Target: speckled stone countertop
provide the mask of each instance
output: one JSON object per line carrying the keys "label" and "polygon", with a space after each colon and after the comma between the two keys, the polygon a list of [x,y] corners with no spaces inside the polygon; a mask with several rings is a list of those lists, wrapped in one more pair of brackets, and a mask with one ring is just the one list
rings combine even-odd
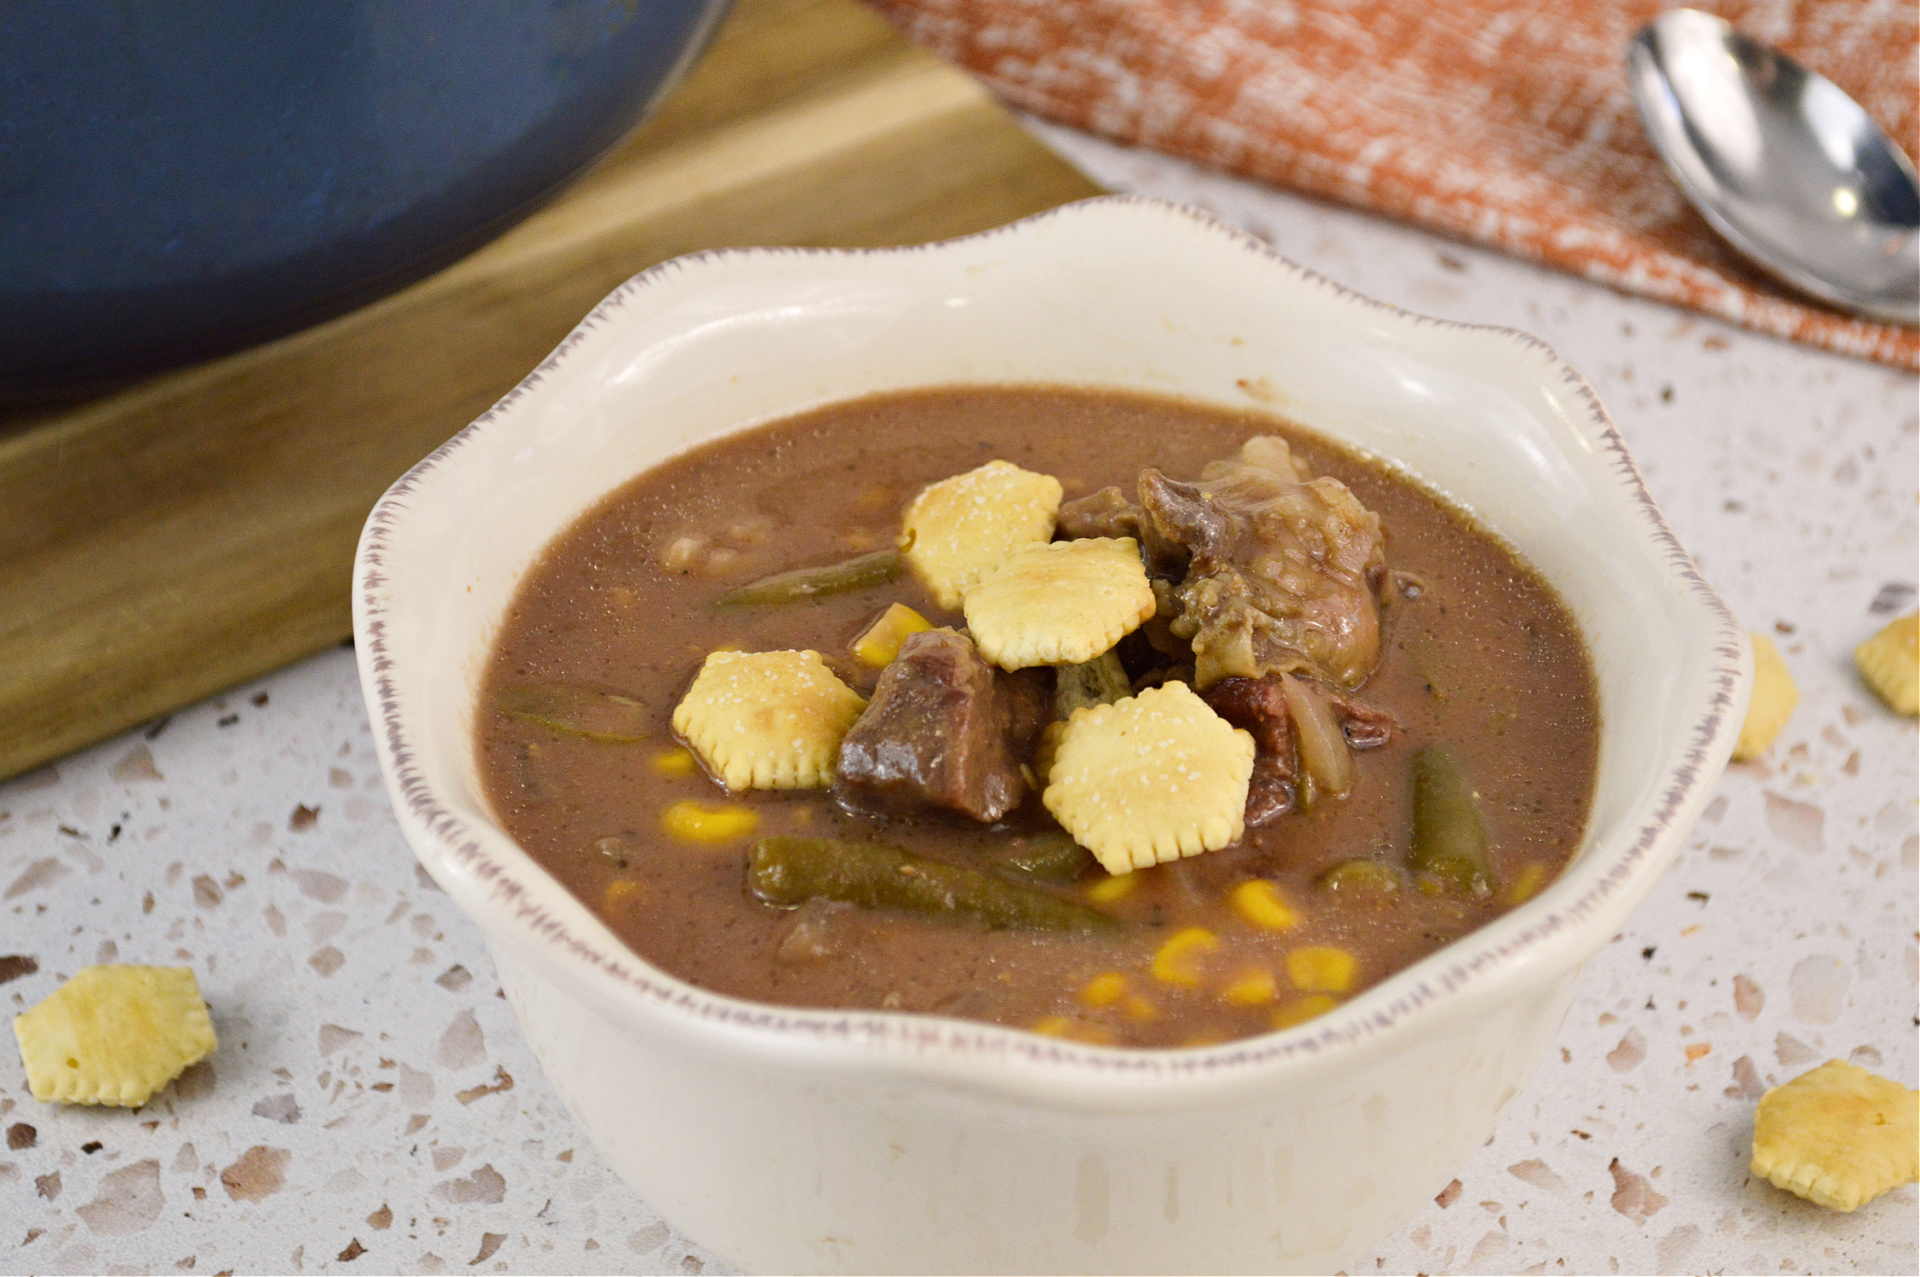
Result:
{"label": "speckled stone countertop", "polygon": [[[1767,340],[1421,233],[1046,128],[1043,136],[1108,185],[1205,205],[1341,284],[1424,313],[1520,328],[1543,337],[1597,386],[1682,542],[1749,627],[1773,633],[1803,691],[1798,711],[1766,759],[1732,768],[1677,865],[1619,935],[1587,965],[1557,1046],[1453,1184],[1353,1272],[1914,1272],[1920,1219],[1911,1185],[1845,1216],[1791,1198],[1745,1173],[1753,1104],[1763,1089],[1836,1055],[1915,1084],[1917,734],[1857,682],[1853,646],[1915,601],[1917,392],[1912,376]],[[10,1272],[457,1271],[701,1273],[725,1265],[662,1221],[604,1167],[537,1071],[498,992],[479,934],[414,866],[384,796],[350,651],[332,651],[0,788],[0,1003],[17,1013],[89,962],[191,964],[212,1007],[222,1048],[139,1111],[44,1107],[31,1098],[10,1041],[0,1051],[0,1269]]]}

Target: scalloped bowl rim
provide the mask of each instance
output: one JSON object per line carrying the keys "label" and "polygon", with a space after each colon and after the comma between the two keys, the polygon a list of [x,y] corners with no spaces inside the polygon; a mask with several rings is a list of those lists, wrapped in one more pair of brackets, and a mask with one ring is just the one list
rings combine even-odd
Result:
{"label": "scalloped bowl rim", "polygon": [[[1339,286],[1204,212],[1141,197],[1108,196],[1071,204],[979,234],[918,246],[881,249],[727,248],[681,256],[637,274],[604,299],[543,362],[493,407],[412,468],[379,501],[365,525],[356,559],[353,605],[357,655],[384,773],[403,829],[426,868],[493,940],[514,943],[608,1014],[731,1049],[776,1055],[788,1066],[897,1070],[1073,1107],[1192,1101],[1201,1090],[1272,1084],[1298,1070],[1332,1068],[1357,1049],[1386,1046],[1451,1008],[1458,1013],[1567,974],[1601,946],[1661,873],[1708,797],[1740,727],[1752,671],[1746,635],[1691,562],[1655,506],[1613,423],[1589,384],[1542,341],[1515,329],[1421,317]],[[1580,406],[1585,442],[1609,454],[1617,486],[1611,497],[1634,505],[1649,571],[1661,571],[1694,608],[1713,645],[1704,679],[1688,689],[1698,702],[1695,724],[1654,803],[1596,845],[1591,828],[1567,871],[1539,895],[1305,1025],[1207,1047],[1146,1050],[1084,1046],[1017,1029],[914,1012],[816,1010],[759,1003],[707,991],[662,972],[625,946],[499,830],[461,813],[431,783],[415,754],[418,713],[395,673],[411,653],[396,653],[389,634],[390,561],[420,509],[459,497],[445,479],[447,462],[466,448],[505,445],[517,418],[549,390],[558,371],[619,335],[620,322],[659,289],[772,261],[898,259],[951,253],[1077,218],[1163,219],[1177,233],[1226,239],[1293,284],[1366,311],[1388,332],[1421,330],[1506,348],[1508,356],[1538,365],[1541,387]],[[623,479],[581,500],[584,511]]]}

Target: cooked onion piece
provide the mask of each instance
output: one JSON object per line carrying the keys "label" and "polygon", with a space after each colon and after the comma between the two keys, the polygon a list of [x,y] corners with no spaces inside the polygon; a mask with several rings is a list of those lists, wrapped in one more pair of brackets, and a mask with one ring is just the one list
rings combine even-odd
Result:
{"label": "cooked onion piece", "polygon": [[1319,793],[1344,795],[1352,786],[1355,770],[1345,735],[1329,704],[1301,681],[1289,675],[1283,675],[1281,681],[1290,719],[1294,725],[1296,744],[1301,763]]}

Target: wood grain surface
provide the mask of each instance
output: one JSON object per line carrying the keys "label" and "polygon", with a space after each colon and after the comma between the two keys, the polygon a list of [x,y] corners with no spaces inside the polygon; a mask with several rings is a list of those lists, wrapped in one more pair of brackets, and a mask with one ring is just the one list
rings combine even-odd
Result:
{"label": "wood grain surface", "polygon": [[621,280],[664,259],[697,249],[755,244],[842,246],[910,243],[968,233],[1099,191],[1031,138],[973,81],[913,48],[853,0],[741,0],[708,53],[661,111],[563,197],[487,248],[389,299],[301,334],[78,404],[0,417],[0,778],[18,773],[348,637],[350,564],[360,527],[374,500],[412,464],[503,395]]}

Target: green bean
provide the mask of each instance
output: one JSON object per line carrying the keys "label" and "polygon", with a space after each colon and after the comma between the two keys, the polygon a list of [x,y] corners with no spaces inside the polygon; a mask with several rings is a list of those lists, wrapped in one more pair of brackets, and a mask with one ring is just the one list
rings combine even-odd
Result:
{"label": "green bean", "polygon": [[577,686],[554,684],[536,684],[505,688],[495,700],[495,707],[505,715],[558,732],[604,743],[631,744],[646,739],[652,729],[645,704],[628,697]]}
{"label": "green bean", "polygon": [[794,906],[811,899],[838,900],[869,908],[891,907],[938,918],[984,923],[988,928],[1097,933],[1119,926],[1114,918],[1078,904],[971,869],[945,864],[886,845],[781,835],[758,840],[749,851],[746,883],[755,896],[772,904]]}
{"label": "green bean", "polygon": [[1472,789],[1450,753],[1442,747],[1430,746],[1417,752],[1412,764],[1412,837],[1408,861],[1414,870],[1435,880],[1456,895],[1486,895],[1492,887],[1487,835]]}
{"label": "green bean", "polygon": [[824,597],[880,585],[896,577],[902,569],[903,562],[897,550],[887,549],[866,554],[834,564],[786,571],[767,576],[728,591],[716,600],[715,606],[724,607],[791,603]]}
{"label": "green bean", "polygon": [[1043,833],[1030,838],[1011,855],[998,862],[998,866],[1039,881],[1051,883],[1070,883],[1094,863],[1093,854],[1063,833]]}

